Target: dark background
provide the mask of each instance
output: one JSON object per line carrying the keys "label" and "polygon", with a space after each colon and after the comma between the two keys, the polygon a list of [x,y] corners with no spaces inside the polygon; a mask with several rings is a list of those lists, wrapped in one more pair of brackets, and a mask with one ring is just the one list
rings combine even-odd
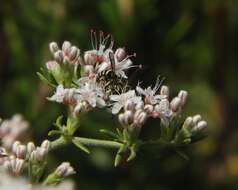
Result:
{"label": "dark background", "polygon": [[[187,150],[190,160],[186,161],[175,154],[161,154],[157,151],[140,153],[135,161],[128,164],[123,164],[118,168],[113,168],[113,151],[95,148],[89,156],[70,146],[59,149],[49,158],[50,162],[49,171],[61,161],[69,160],[79,173],[74,178],[80,189],[94,189],[101,190],[108,189],[125,190],[137,189],[154,190],[191,189],[195,190],[212,189],[238,189],[238,135],[237,131],[238,109],[237,91],[238,73],[237,59],[238,37],[238,0],[232,0],[135,0],[51,0],[10,0],[2,0],[0,4],[0,114],[2,118],[8,118],[15,113],[22,113],[26,119],[31,122],[31,132],[34,140],[38,143],[45,138],[56,117],[65,111],[63,107],[57,104],[46,101],[45,97],[54,92],[39,80],[36,73],[51,57],[48,50],[48,42],[55,41],[61,43],[65,40],[69,40],[76,45],[83,51],[91,48],[90,37],[90,29],[102,30],[113,34],[116,46],[125,46],[129,54],[136,52],[137,56],[134,60],[134,64],[143,64],[143,70],[131,69],[131,84],[136,84],[138,80],[143,81],[144,86],[153,84],[158,74],[166,78],[164,84],[169,85],[173,96],[181,89],[189,90],[189,100],[182,117],[200,113],[209,125],[209,136],[203,141],[191,146]],[[101,128],[106,127],[110,129],[117,124],[116,119],[105,113],[96,111],[84,117],[79,135],[103,138],[97,131]],[[159,125],[158,121],[149,121],[142,131],[142,138],[154,138]]]}

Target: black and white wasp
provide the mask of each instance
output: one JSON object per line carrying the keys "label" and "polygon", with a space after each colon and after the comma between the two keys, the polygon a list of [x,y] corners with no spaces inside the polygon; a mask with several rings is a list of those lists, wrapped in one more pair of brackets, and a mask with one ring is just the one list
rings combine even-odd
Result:
{"label": "black and white wasp", "polygon": [[98,74],[96,79],[97,83],[99,83],[105,91],[108,96],[114,94],[119,94],[123,93],[127,91],[129,87],[128,84],[128,80],[120,76],[116,75],[115,70],[115,62],[114,53],[110,52],[109,54],[109,58],[111,66],[112,67],[108,70],[103,71]]}

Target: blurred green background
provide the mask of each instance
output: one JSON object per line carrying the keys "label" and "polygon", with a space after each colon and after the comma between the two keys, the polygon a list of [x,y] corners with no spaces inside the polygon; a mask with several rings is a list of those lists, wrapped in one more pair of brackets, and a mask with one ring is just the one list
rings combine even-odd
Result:
{"label": "blurred green background", "polygon": [[[143,70],[131,71],[131,82],[136,84],[138,80],[143,81],[144,87],[153,83],[158,75],[166,77],[164,84],[169,85],[174,96],[181,88],[189,91],[189,100],[182,117],[199,113],[209,122],[209,136],[203,141],[192,146],[186,150],[191,160],[184,160],[174,153],[158,154],[158,152],[143,152],[138,155],[136,160],[128,164],[124,164],[118,168],[113,167],[113,152],[102,149],[94,149],[89,157],[70,145],[54,152],[50,158],[49,170],[62,161],[69,160],[79,173],[74,177],[79,189],[101,190],[110,189],[123,190],[132,189],[155,190],[159,189],[166,190],[181,189],[185,190],[222,189],[238,189],[238,132],[237,128],[238,112],[238,52],[238,0],[232,0],[135,0],[37,0],[2,0],[0,4],[0,114],[2,118],[7,118],[16,113],[22,113],[32,126],[31,131],[33,138],[38,143],[45,138],[56,117],[65,111],[62,106],[46,101],[45,97],[54,92],[39,80],[36,73],[51,57],[48,50],[48,43],[52,41],[62,42],[68,40],[75,44],[83,51],[91,48],[90,37],[90,29],[101,30],[112,33],[114,37],[116,46],[125,46],[128,53],[136,52],[137,56],[134,60],[135,64],[143,64]],[[95,111],[84,117],[79,135],[103,138],[97,131],[104,127],[111,129],[117,124],[116,119],[104,112]],[[142,132],[142,139],[155,138],[159,125],[158,121],[149,121]]]}

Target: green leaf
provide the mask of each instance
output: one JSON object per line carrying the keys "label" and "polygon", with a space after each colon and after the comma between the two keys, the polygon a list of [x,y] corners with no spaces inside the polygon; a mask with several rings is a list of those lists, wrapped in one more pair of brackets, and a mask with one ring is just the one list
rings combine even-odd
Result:
{"label": "green leaf", "polygon": [[40,79],[41,80],[47,84],[52,87],[56,87],[56,85],[55,85],[48,80],[42,73],[38,72],[36,73]]}
{"label": "green leaf", "polygon": [[88,154],[90,154],[90,152],[88,148],[82,144],[78,138],[76,137],[74,137],[72,141],[74,145],[80,149]]}
{"label": "green leaf", "polygon": [[127,146],[126,145],[122,145],[118,150],[118,151],[115,157],[114,166],[116,167],[121,163],[123,155],[127,150]]}
{"label": "green leaf", "polygon": [[62,127],[63,115],[59,115],[61,116],[57,116],[59,117],[57,118],[55,123],[54,124],[58,129],[62,129]]}
{"label": "green leaf", "polygon": [[127,162],[131,161],[132,160],[136,157],[136,146],[132,146],[130,149],[130,154],[127,160]]}
{"label": "green leaf", "polygon": [[48,136],[52,136],[62,134],[62,132],[58,130],[52,130],[48,132]]}
{"label": "green leaf", "polygon": [[103,129],[98,130],[102,133],[103,133],[109,136],[110,137],[118,139],[119,137],[120,136],[115,133],[111,131],[104,129]]}

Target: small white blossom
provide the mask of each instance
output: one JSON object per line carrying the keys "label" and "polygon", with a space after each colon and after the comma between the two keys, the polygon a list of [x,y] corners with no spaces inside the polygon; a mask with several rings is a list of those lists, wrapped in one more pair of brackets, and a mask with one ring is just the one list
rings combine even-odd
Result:
{"label": "small white blossom", "polygon": [[15,114],[11,119],[7,120],[5,120],[1,123],[0,124],[0,137],[2,142],[2,146],[8,149],[11,148],[12,144],[17,140],[25,135],[27,130],[29,126],[29,123],[23,119],[23,117],[19,114]]}
{"label": "small white blossom", "polygon": [[163,99],[167,98],[167,95],[160,94],[156,94],[160,87],[161,81],[160,83],[159,76],[156,82],[155,87],[153,88],[150,86],[145,89],[142,89],[139,85],[136,87],[136,91],[140,94],[145,96],[145,103],[154,105],[156,104]]}
{"label": "small white blossom", "polygon": [[75,104],[76,102],[76,89],[74,88],[68,88],[68,89],[63,87],[63,85],[58,85],[56,89],[56,91],[54,95],[48,98],[48,100],[53,101],[60,103],[71,104]]}
{"label": "small white blossom", "polygon": [[101,88],[92,80],[84,83],[81,87],[76,90],[78,103],[85,102],[87,102],[90,106],[94,108],[94,107],[98,106],[99,107],[104,107],[106,104],[103,98],[104,98],[104,94]]}
{"label": "small white blossom", "polygon": [[112,113],[115,114],[117,114],[126,103],[129,99],[130,100],[134,103],[136,104],[140,102],[141,102],[141,97],[136,95],[135,91],[133,90],[131,90],[125,93],[123,93],[119,95],[110,95],[109,99],[114,102],[112,109]]}
{"label": "small white blossom", "polygon": [[160,104],[156,104],[154,108],[154,116],[156,117],[165,118],[169,118],[172,114],[172,112],[170,108],[170,104],[168,100],[167,99],[163,99],[158,103]]}

